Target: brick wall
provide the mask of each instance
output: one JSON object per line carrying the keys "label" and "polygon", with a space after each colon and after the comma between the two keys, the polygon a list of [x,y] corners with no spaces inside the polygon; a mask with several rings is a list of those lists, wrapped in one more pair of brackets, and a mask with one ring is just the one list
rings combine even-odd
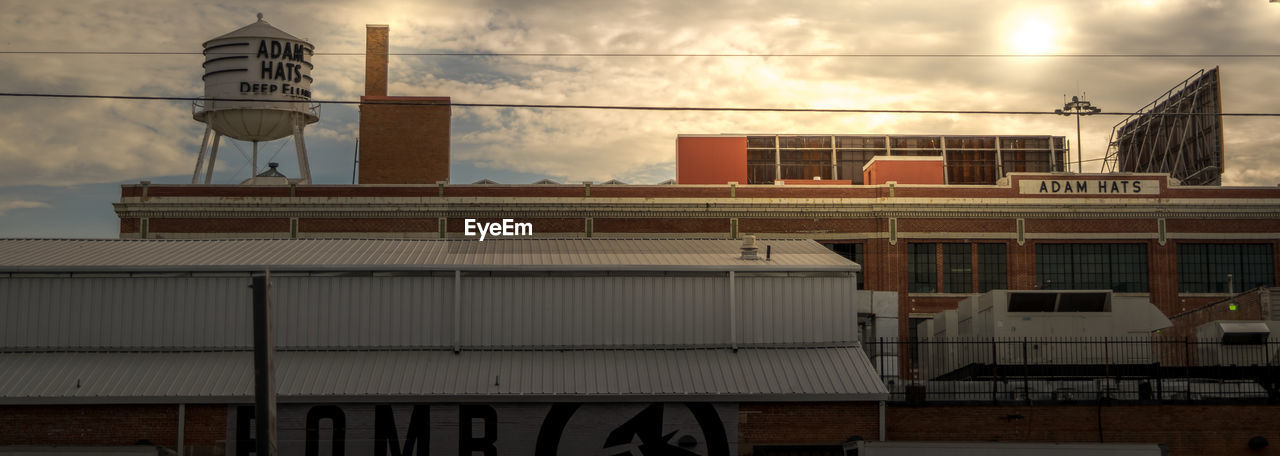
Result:
{"label": "brick wall", "polygon": [[385,25],[375,25],[369,24],[366,29],[365,93],[365,95],[378,96],[387,96],[388,74],[389,27]]}
{"label": "brick wall", "polygon": [[[887,412],[886,423],[888,440],[1052,442],[1157,443],[1167,445],[1172,456],[1193,455],[1255,455],[1280,454],[1276,447],[1280,442],[1280,406],[1268,405],[1111,405],[1099,407],[1092,405],[1016,406],[917,406],[891,405]],[[1248,449],[1247,441],[1254,436],[1262,436],[1272,443],[1264,450],[1255,452]],[[1099,415],[1102,425],[1099,432]]]}
{"label": "brick wall", "polygon": [[946,233],[956,232],[967,233],[1016,233],[1016,221],[1012,219],[984,219],[950,218],[898,218],[898,232],[923,232]]}
{"label": "brick wall", "polygon": [[866,439],[877,439],[879,434],[879,407],[877,402],[844,402],[840,403],[743,403],[739,405],[739,455],[749,455],[754,445],[840,445],[853,435],[859,435]]}
{"label": "brick wall", "polygon": [[439,181],[447,181],[449,177],[450,117],[449,97],[387,97],[363,96],[360,107],[360,123],[359,184],[433,184]]}
{"label": "brick wall", "polygon": [[662,218],[594,218],[593,223],[594,233],[723,233],[727,236],[730,230],[730,221],[726,218],[684,218],[680,219]]}
{"label": "brick wall", "polygon": [[[512,220],[517,223],[531,223],[533,234],[570,233],[580,233],[585,234],[585,219],[577,218],[526,218],[518,217]],[[453,234],[464,234],[466,218],[451,218],[446,221],[447,232]],[[501,223],[504,219],[498,218],[482,218],[475,218],[475,223],[484,224]],[[478,230],[473,229],[474,234],[478,237]]]}
{"label": "brick wall", "polygon": [[[1148,233],[1155,234],[1159,230],[1155,219],[1065,219],[1026,219],[1025,224],[1027,233]],[[1017,230],[1015,227],[1009,231]]]}
{"label": "brick wall", "polygon": [[434,218],[363,218],[359,219],[345,218],[314,218],[310,219],[299,219],[298,233],[430,233],[434,234],[438,232],[438,220]]}
{"label": "brick wall", "polygon": [[809,218],[805,219],[793,218],[741,218],[739,222],[739,233],[749,234],[756,233],[863,233],[876,231],[876,221],[872,219],[858,218],[823,218],[819,219]]}
{"label": "brick wall", "polygon": [[1196,339],[1196,327],[1215,320],[1264,320],[1263,306],[1270,305],[1271,289],[1265,288],[1258,288],[1236,296],[1237,310],[1233,311],[1229,309],[1230,300],[1226,298],[1213,298],[1211,302],[1190,310],[1173,315],[1170,319],[1174,326],[1160,333],[1160,338],[1168,340],[1181,340],[1188,337]]}
{"label": "brick wall", "polygon": [[141,222],[139,218],[120,218],[120,233],[125,234],[133,234],[140,233],[141,229]]}
{"label": "brick wall", "polygon": [[[1280,406],[1270,405],[1083,405],[996,406],[982,405],[911,406],[890,404],[886,414],[886,433],[889,440],[961,441],[1157,443],[1166,445],[1174,456],[1191,455],[1280,454],[1275,448],[1280,440]],[[177,444],[177,405],[61,405],[0,406],[0,445],[69,446],[132,446],[142,440],[170,448]],[[739,408],[739,454],[747,455],[755,445],[838,445],[855,434],[872,441],[879,437],[877,402],[813,403],[740,403]],[[217,454],[225,437],[227,407],[223,405],[187,405],[185,442],[190,454]],[[1248,439],[1259,435],[1273,443],[1262,451],[1252,452],[1247,448]]]}
{"label": "brick wall", "polygon": [[[0,446],[17,445],[52,446],[133,446],[144,440],[154,445],[174,448],[177,444],[178,405],[0,405]],[[226,431],[226,405],[187,405],[184,445],[191,450],[186,454],[217,454]]]}
{"label": "brick wall", "polygon": [[288,233],[290,229],[290,220],[286,218],[151,218],[149,222],[149,232],[159,234],[168,233]]}

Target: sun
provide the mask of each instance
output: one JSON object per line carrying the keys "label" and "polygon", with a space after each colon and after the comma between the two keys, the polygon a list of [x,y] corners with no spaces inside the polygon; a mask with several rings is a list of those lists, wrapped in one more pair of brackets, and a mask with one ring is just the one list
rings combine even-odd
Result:
{"label": "sun", "polygon": [[1006,37],[1010,50],[1019,54],[1051,54],[1058,50],[1056,43],[1057,29],[1052,23],[1040,15],[1020,15],[1011,18]]}

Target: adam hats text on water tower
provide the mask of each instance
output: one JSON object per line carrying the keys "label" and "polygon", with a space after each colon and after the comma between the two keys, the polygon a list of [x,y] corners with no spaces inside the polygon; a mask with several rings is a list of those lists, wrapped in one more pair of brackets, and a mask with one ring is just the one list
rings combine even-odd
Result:
{"label": "adam hats text on water tower", "polygon": [[[207,126],[192,181],[197,184],[207,150],[209,160],[205,183],[210,183],[221,136],[254,143],[253,174],[258,174],[257,143],[293,136],[299,159],[300,183],[310,183],[310,172],[302,133],[305,125],[318,122],[318,105],[310,104],[314,48],[311,44],[271,26],[259,13],[257,22],[204,42],[204,65],[205,101],[193,103],[193,117]],[[209,148],[211,131],[213,135],[212,147]]]}

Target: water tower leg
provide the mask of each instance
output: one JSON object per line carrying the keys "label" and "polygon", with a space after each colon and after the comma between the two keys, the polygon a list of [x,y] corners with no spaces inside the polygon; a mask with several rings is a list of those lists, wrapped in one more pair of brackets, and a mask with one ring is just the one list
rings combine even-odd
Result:
{"label": "water tower leg", "polygon": [[306,148],[303,137],[302,121],[299,119],[294,125],[294,136],[296,149],[298,157],[298,163],[300,174],[300,182],[304,184],[311,184],[311,176],[309,168],[309,162],[307,156]]}
{"label": "water tower leg", "polygon": [[212,130],[210,125],[206,125],[206,129],[204,133],[201,148],[200,148],[192,179],[190,184],[197,184],[199,176],[201,173],[204,160]]}
{"label": "water tower leg", "polygon": [[252,141],[252,168],[250,176],[251,180],[257,176],[258,172],[258,141]]}
{"label": "water tower leg", "polygon": [[212,178],[215,166],[216,158],[222,134],[215,131],[210,151],[210,156],[206,171],[205,184],[207,185],[211,183]]}

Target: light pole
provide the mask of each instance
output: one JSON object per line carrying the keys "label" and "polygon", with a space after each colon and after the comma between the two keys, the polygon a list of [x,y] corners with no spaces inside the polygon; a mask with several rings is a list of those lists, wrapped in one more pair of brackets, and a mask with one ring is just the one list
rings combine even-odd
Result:
{"label": "light pole", "polygon": [[[1083,163],[1080,124],[1080,116],[1095,114],[1101,112],[1100,108],[1092,106],[1090,102],[1085,100],[1080,100],[1078,96],[1072,96],[1071,102],[1066,102],[1062,109],[1055,109],[1054,113],[1066,116],[1075,115],[1077,122],[1077,173],[1082,173],[1082,161]],[[1069,171],[1069,164],[1064,170]]]}

